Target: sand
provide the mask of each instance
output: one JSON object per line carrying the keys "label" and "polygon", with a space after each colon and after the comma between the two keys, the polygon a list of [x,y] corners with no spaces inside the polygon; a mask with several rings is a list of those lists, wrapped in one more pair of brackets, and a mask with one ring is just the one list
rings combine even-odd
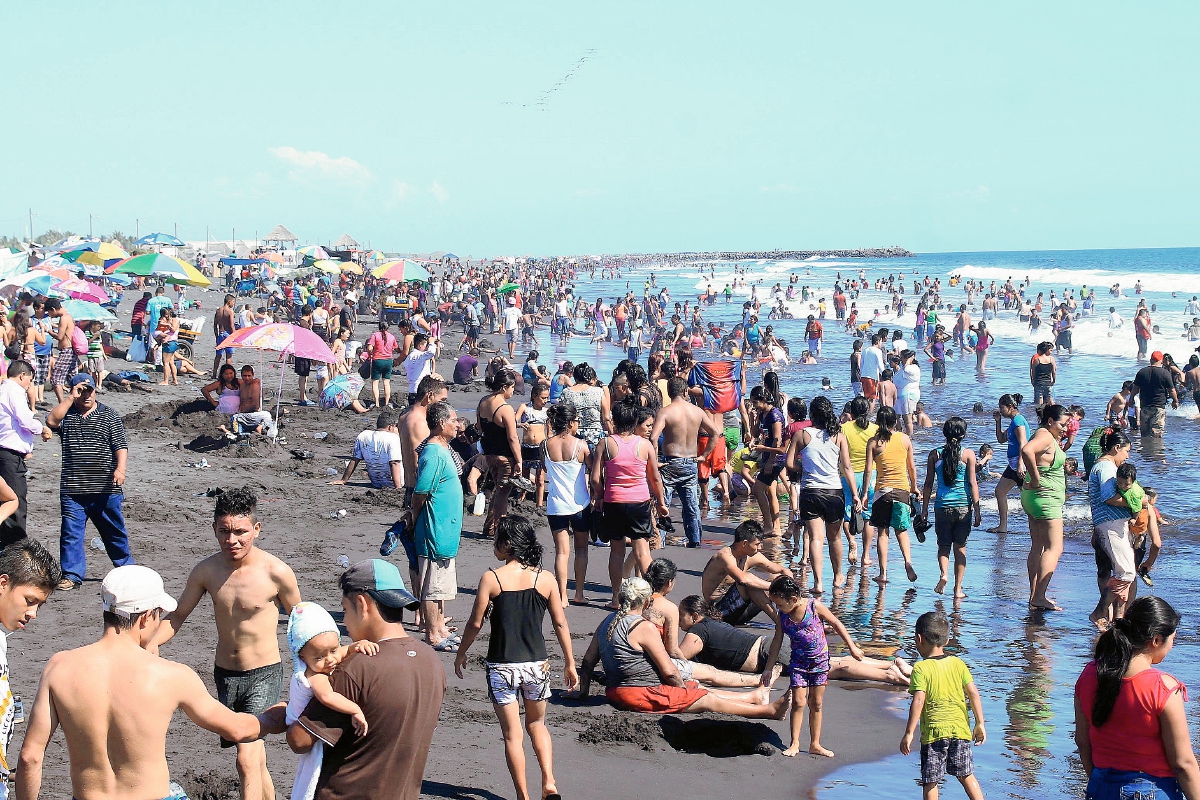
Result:
{"label": "sand", "polygon": [[[179,596],[192,565],[217,549],[211,530],[212,488],[247,485],[258,493],[264,530],[258,545],[285,560],[295,570],[303,598],[337,608],[338,557],[354,561],[375,556],[384,531],[398,516],[396,492],[370,489],[361,466],[350,486],[330,486],[330,469],[340,476],[358,431],[373,425],[374,417],[296,407],[296,378],[289,368],[284,374],[284,447],[260,442],[244,446],[225,443],[216,430],[221,420],[198,395],[202,380],[157,389],[153,394],[104,392],[99,399],[123,414],[131,438],[125,509],[134,557],[163,574],[168,591]],[[615,711],[602,700],[602,686],[583,705],[554,696],[548,712],[559,788],[566,798],[809,796],[822,774],[851,762],[874,760],[894,751],[902,729],[897,714],[907,694],[894,688],[832,682],[826,695],[824,744],[838,753],[837,759],[780,756],[788,736],[788,722],[750,722],[710,715],[653,717]],[[442,654],[450,684],[425,775],[423,798],[512,798],[498,725],[487,697],[480,660],[487,647],[481,640],[463,681],[452,675],[453,655]],[[12,686],[30,707],[40,671],[52,653],[93,642],[100,634],[99,581],[111,566],[102,551],[88,547],[89,577],[79,590],[54,595],[28,630],[9,639]],[[237,797],[233,752],[220,750],[216,739],[178,714],[167,738],[167,755],[173,774],[197,800],[222,800]],[[57,553],[59,448],[57,440],[37,446],[29,460],[29,532]],[[194,667],[214,694],[211,674],[216,638],[211,603],[204,601],[161,655]],[[479,575],[494,562],[490,545],[478,536],[483,517],[467,516],[458,565],[460,596],[447,609],[457,621],[467,618]],[[595,607],[567,609],[577,658],[581,657],[607,603],[607,549],[591,550],[588,593]],[[70,783],[64,740],[59,732],[47,751],[43,798],[70,798]],[[676,599],[695,592],[709,551],[669,548],[661,553],[679,564]],[[279,736],[267,743],[278,798],[288,796],[296,760]],[[473,419],[480,392],[455,390],[449,402]],[[197,348],[197,367],[211,368],[212,336],[206,332]],[[265,354],[262,378],[273,394],[280,375]],[[731,524],[705,525],[705,539],[728,540]],[[557,675],[561,675],[561,658],[547,622],[547,637]],[[527,742],[531,791],[538,791],[538,770]],[[220,294],[199,293],[209,317]],[[543,515],[533,514],[546,545],[550,545]],[[132,292],[121,310],[122,325],[127,328]],[[292,449],[311,451],[313,458],[298,460],[290,454]],[[286,654],[284,617],[280,619],[280,649]],[[260,365],[257,352],[235,360]],[[138,368],[113,358],[114,369]],[[13,753],[24,734],[17,731]]]}

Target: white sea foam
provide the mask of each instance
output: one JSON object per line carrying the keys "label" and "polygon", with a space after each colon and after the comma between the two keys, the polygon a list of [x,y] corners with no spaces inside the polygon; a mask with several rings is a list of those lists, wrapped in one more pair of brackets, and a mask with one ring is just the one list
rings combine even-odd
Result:
{"label": "white sea foam", "polygon": [[1081,285],[1096,290],[1097,298],[1100,302],[1109,297],[1108,289],[1115,284],[1120,284],[1122,288],[1132,290],[1136,281],[1140,280],[1146,292],[1168,293],[1175,292],[1189,296],[1200,293],[1200,278],[1195,274],[1187,274],[1156,272],[1139,272],[1085,269],[1039,268],[1022,269],[1011,267],[992,267],[967,264],[952,272],[964,277],[987,281],[995,280],[1000,285],[1010,277],[1016,283],[1029,279],[1035,287],[1046,287],[1074,289],[1077,296]]}

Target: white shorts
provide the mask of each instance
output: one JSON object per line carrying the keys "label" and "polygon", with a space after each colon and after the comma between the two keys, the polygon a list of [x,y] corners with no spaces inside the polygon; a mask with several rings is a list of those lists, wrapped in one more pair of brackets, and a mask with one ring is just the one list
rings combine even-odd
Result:
{"label": "white shorts", "polygon": [[685,682],[693,679],[695,663],[690,661],[672,658],[671,660],[678,672],[681,679]]}
{"label": "white shorts", "polygon": [[1128,519],[1123,518],[1099,523],[1094,526],[1100,546],[1113,564],[1113,578],[1126,582],[1133,582],[1136,578],[1135,554],[1128,530]]}
{"label": "white shorts", "polygon": [[418,598],[423,601],[442,601],[455,599],[457,592],[457,582],[455,564],[455,559],[431,559],[424,557],[418,557]]}
{"label": "white shorts", "polygon": [[505,663],[494,664],[489,662],[486,666],[489,700],[498,705],[506,705],[516,702],[519,693],[528,701],[545,701],[551,696],[549,661],[535,662]]}

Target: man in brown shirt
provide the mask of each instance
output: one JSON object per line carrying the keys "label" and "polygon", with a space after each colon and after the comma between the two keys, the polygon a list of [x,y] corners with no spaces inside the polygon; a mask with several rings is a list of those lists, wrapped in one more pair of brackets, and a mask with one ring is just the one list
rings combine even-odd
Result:
{"label": "man in brown shirt", "polygon": [[403,610],[417,608],[420,602],[408,592],[396,566],[378,558],[354,564],[340,579],[346,630],[352,640],[368,640],[379,644],[379,652],[375,657],[352,653],[330,677],[333,690],[359,705],[370,725],[367,734],[359,738],[354,732],[350,717],[330,710],[314,699],[297,722],[288,729],[287,741],[295,753],[308,752],[317,740],[324,743],[324,758],[314,800],[419,800],[423,774],[446,687],[445,669],[429,646],[408,635],[401,623]]}

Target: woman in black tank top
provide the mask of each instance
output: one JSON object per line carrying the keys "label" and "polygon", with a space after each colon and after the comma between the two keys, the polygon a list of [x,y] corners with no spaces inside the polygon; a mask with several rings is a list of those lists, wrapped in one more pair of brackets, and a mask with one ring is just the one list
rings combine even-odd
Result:
{"label": "woman in black tank top", "polygon": [[579,682],[571,645],[571,637],[554,574],[540,570],[543,550],[528,519],[508,514],[497,525],[494,553],[503,566],[486,571],[479,582],[475,603],[456,656],[455,671],[460,679],[467,664],[467,652],[479,633],[490,603],[491,636],[486,661],[488,691],[503,731],[507,762],[518,797],[531,797],[526,784],[522,721],[516,701],[523,699],[526,718],[524,726],[529,732],[534,751],[546,778],[541,797],[559,797],[553,775],[551,739],[545,724],[546,701],[551,694],[548,655],[541,625],[548,610],[564,656],[564,683],[568,689],[575,689]]}

